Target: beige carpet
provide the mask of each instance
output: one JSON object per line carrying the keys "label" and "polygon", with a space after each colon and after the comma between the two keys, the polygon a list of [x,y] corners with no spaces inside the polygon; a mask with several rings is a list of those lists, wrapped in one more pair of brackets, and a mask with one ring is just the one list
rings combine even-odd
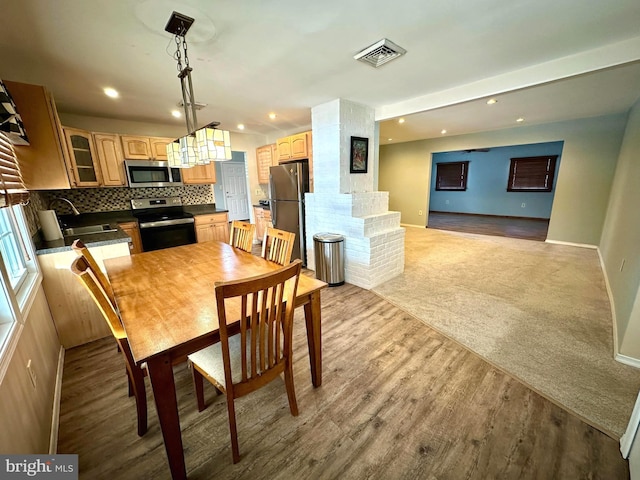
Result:
{"label": "beige carpet", "polygon": [[612,317],[597,250],[525,240],[408,227],[406,231],[405,250],[405,273],[374,289],[376,293],[417,317],[430,326],[471,349],[493,364],[516,377],[541,394],[580,417],[593,426],[617,439],[624,433],[640,386],[640,370],[616,362],[613,357]]}

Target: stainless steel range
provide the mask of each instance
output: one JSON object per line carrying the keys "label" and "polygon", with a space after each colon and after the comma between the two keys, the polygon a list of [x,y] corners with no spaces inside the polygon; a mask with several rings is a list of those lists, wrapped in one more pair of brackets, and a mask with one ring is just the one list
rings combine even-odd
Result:
{"label": "stainless steel range", "polygon": [[181,197],[167,197],[163,198],[131,199],[132,215],[137,218],[144,252],[188,244],[196,242],[195,228],[193,215],[184,211]]}

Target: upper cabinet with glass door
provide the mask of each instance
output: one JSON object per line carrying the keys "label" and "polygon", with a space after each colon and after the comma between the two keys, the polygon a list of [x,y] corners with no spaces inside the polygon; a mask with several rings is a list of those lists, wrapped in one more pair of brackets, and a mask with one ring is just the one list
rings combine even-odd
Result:
{"label": "upper cabinet with glass door", "polygon": [[101,178],[91,132],[72,128],[64,127],[64,134],[70,156],[71,170],[70,174],[72,186],[81,187],[97,187],[101,185]]}

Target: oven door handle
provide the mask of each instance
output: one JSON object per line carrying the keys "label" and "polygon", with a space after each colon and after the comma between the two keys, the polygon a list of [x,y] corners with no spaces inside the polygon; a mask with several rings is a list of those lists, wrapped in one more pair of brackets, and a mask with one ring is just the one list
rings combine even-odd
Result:
{"label": "oven door handle", "polygon": [[139,229],[144,229],[158,227],[174,225],[194,223],[194,218],[185,218],[183,219],[178,219],[164,220],[153,222],[144,222],[139,224]]}

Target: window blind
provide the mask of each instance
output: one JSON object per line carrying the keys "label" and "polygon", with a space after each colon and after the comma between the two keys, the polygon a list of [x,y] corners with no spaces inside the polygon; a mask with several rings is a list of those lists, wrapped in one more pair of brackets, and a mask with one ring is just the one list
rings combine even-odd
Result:
{"label": "window blind", "polygon": [[29,193],[24,184],[13,146],[4,133],[0,132],[0,208],[18,204],[24,204],[28,202],[29,197]]}
{"label": "window blind", "polygon": [[437,163],[437,171],[436,190],[466,190],[467,184],[467,173],[469,161],[464,161],[460,162]]}
{"label": "window blind", "polygon": [[551,192],[553,185],[557,155],[553,156],[535,157],[511,158],[510,170],[507,191]]}

